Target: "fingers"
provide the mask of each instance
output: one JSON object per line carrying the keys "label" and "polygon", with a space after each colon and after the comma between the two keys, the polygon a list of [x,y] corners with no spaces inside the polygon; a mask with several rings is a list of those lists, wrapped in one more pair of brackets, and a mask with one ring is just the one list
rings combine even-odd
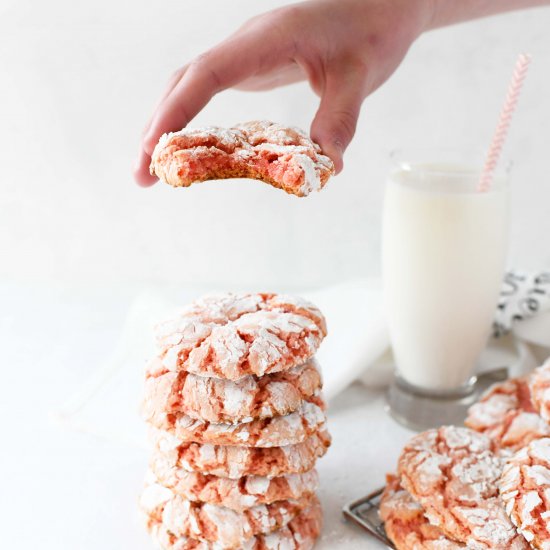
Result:
{"label": "fingers", "polygon": [[156,112],[160,106],[164,101],[171,93],[175,87],[181,79],[187,70],[187,66],[185,66],[175,71],[175,72],[170,79],[163,93],[154,108],[152,113],[147,122],[142,132],[142,136],[145,136],[148,132]]}
{"label": "fingers", "polygon": [[322,94],[320,105],[311,126],[311,138],[321,146],[324,153],[333,160],[337,173],[341,172],[343,165],[343,153],[351,141],[354,135],[362,103],[367,94],[366,77],[366,70],[364,66],[360,66],[343,70],[339,69],[328,72]]}
{"label": "fingers", "polygon": [[235,88],[242,91],[265,91],[299,82],[304,80],[306,76],[302,68],[295,62],[289,60],[288,64],[274,70],[261,75],[253,76],[246,80],[239,83]]}
{"label": "fingers", "polygon": [[[157,181],[156,177],[151,175],[149,170],[150,156],[141,145],[136,163],[134,167],[134,177],[138,184],[144,187],[147,187],[153,184]],[[153,113],[150,117],[145,126],[142,133],[142,138],[147,135],[152,123],[155,114],[157,110],[163,102],[171,93],[174,88],[181,79],[187,69],[186,65],[175,72],[169,81],[162,95],[154,108]]]}
{"label": "fingers", "polygon": [[155,176],[151,175],[150,170],[151,156],[140,146],[137,159],[134,165],[133,174],[135,180],[141,187],[148,187],[156,183],[159,179]]}
{"label": "fingers", "polygon": [[152,153],[161,135],[167,132],[176,131],[186,126],[191,119],[203,108],[218,91],[229,85],[225,84],[231,81],[227,73],[224,79],[217,74],[224,70],[219,67],[221,60],[213,55],[207,59],[205,55],[188,65],[169,85],[163,97],[159,103],[144,132],[141,148],[134,171],[135,178],[140,185],[148,186],[157,180],[149,173],[149,166]]}
{"label": "fingers", "polygon": [[281,54],[281,47],[276,34],[266,36],[256,29],[231,38],[199,57],[184,68],[180,77],[168,90],[152,117],[143,137],[142,146],[134,171],[135,179],[142,185],[151,185],[156,179],[149,174],[150,158],[155,146],[162,134],[183,128],[202,110],[215,94],[227,88],[232,87],[258,73],[272,69],[286,57]]}

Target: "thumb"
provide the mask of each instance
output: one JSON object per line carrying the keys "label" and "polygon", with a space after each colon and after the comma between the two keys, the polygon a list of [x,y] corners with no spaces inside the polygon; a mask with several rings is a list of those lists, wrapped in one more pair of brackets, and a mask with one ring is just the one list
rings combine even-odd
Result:
{"label": "thumb", "polygon": [[354,136],[362,102],[365,96],[365,78],[361,72],[351,73],[339,72],[327,74],[326,81],[319,107],[311,126],[311,138],[320,145],[324,153],[332,159],[335,165],[336,173],[342,172],[343,164],[343,156],[344,152]]}

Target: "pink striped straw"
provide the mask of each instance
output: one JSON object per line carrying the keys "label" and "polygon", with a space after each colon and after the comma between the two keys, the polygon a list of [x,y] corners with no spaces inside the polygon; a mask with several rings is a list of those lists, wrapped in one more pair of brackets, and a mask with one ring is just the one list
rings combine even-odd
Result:
{"label": "pink striped straw", "polygon": [[492,140],[478,185],[478,192],[487,192],[490,188],[492,181],[494,171],[500,157],[504,143],[506,139],[513,114],[515,110],[526,74],[531,60],[531,56],[527,54],[520,54],[517,60],[514,71],[503,107],[501,111],[499,121]]}

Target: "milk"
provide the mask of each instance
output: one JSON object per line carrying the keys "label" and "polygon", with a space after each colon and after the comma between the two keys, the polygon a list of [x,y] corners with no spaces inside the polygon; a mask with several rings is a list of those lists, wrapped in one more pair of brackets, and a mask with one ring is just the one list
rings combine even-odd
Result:
{"label": "milk", "polygon": [[495,310],[505,265],[508,231],[508,191],[504,178],[498,179],[488,193],[477,193],[476,188],[479,172],[456,165],[419,165],[396,169],[390,175],[384,204],[382,261],[387,315],[398,373],[409,383],[428,390],[452,390],[466,383],[472,375],[478,356],[486,344]]}

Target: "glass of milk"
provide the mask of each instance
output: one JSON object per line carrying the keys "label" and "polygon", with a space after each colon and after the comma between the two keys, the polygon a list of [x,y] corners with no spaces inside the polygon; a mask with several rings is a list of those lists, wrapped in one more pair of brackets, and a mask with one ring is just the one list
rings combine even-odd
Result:
{"label": "glass of milk", "polygon": [[398,419],[410,424],[420,424],[424,422],[406,419],[412,414],[421,414],[423,399],[428,417],[436,413],[427,404],[437,401],[450,415],[449,402],[458,400],[462,403],[475,385],[474,373],[477,359],[487,342],[496,308],[505,266],[508,240],[509,206],[508,168],[497,171],[489,192],[479,193],[477,187],[483,163],[483,155],[470,152],[446,150],[432,150],[423,152],[397,152],[392,155],[392,166],[386,188],[383,219],[382,264],[387,317],[396,367],[396,381],[390,393],[390,405]]}

